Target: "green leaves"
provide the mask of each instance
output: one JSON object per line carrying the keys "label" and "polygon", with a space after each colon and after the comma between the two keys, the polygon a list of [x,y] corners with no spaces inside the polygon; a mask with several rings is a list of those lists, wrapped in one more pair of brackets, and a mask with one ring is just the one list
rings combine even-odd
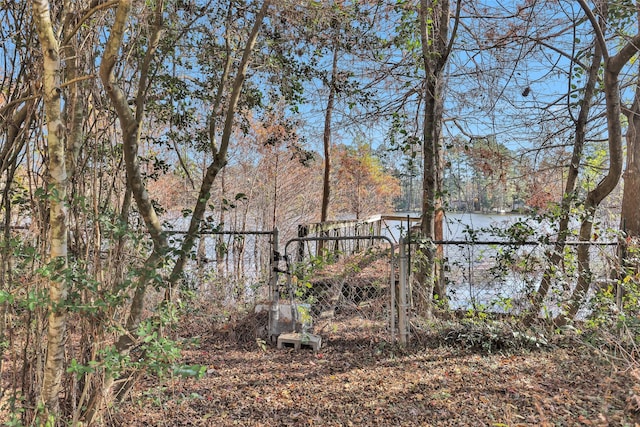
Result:
{"label": "green leaves", "polygon": [[184,378],[192,378],[199,379],[203,378],[206,374],[207,366],[203,365],[198,365],[178,364],[171,367],[171,373],[176,376]]}
{"label": "green leaves", "polygon": [[0,304],[6,304],[4,303],[13,304],[15,299],[13,295],[10,293],[6,291],[2,290],[1,292],[0,290]]}
{"label": "green leaves", "polygon": [[78,379],[85,375],[85,374],[92,373],[96,372],[96,367],[99,365],[97,361],[89,361],[87,365],[83,365],[79,363],[74,357],[66,371],[68,373],[72,373],[76,375]]}
{"label": "green leaves", "polygon": [[236,208],[237,206],[237,202],[243,201],[247,201],[248,200],[248,196],[244,193],[237,193],[234,197],[233,201],[230,200],[226,198],[223,198],[221,203],[222,203],[221,209],[224,211],[228,211]]}

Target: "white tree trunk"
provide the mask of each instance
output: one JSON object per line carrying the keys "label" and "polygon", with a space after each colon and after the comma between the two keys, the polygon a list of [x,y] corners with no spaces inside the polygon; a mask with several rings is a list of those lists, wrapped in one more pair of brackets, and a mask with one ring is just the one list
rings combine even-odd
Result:
{"label": "white tree trunk", "polygon": [[[50,265],[61,272],[67,265],[67,223],[66,196],[67,176],[65,164],[65,128],[61,116],[60,61],[58,41],[54,33],[50,13],[49,2],[45,0],[33,0],[33,15],[43,54],[43,96],[47,127],[47,143],[50,195]],[[47,340],[47,351],[40,400],[45,406],[45,420],[53,418],[58,411],[58,399],[64,367],[64,349],[66,322],[66,315],[64,304],[66,297],[66,285],[64,280],[49,280],[49,310]]]}

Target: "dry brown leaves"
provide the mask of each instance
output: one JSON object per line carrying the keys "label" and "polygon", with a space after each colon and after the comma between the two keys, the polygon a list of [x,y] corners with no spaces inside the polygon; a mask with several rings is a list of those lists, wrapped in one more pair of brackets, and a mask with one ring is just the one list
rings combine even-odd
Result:
{"label": "dry brown leaves", "polygon": [[129,398],[113,415],[113,424],[133,426],[358,426],[531,426],[608,426],[637,425],[640,406],[640,373],[617,372],[585,348],[558,348],[551,350],[505,354],[479,354],[451,347],[402,349],[390,346],[377,336],[356,332],[352,324],[336,322],[323,336],[325,344],[320,351],[266,348],[257,343],[249,346],[236,344],[228,333],[217,333],[203,338],[201,348],[184,351],[184,362],[207,365],[207,376],[201,380],[174,378],[160,382],[151,379],[139,385]]}

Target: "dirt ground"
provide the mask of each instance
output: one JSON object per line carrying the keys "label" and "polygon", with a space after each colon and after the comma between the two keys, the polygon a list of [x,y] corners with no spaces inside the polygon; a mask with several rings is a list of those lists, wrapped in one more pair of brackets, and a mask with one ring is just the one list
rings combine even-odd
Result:
{"label": "dirt ground", "polygon": [[390,345],[370,326],[363,329],[348,322],[336,322],[323,332],[323,347],[317,352],[307,349],[277,349],[247,334],[247,326],[240,327],[241,321],[220,329],[194,318],[180,327],[183,338],[200,337],[199,346],[185,346],[182,362],[207,366],[206,375],[200,379],[186,378],[146,379],[140,383],[123,404],[111,411],[108,416],[111,425],[142,426],[531,426],[638,426],[640,405],[640,373],[627,363],[619,363],[617,368],[592,347],[582,344],[547,345],[540,349],[518,348],[507,350],[470,348],[436,340],[414,340],[413,344],[405,348]]}

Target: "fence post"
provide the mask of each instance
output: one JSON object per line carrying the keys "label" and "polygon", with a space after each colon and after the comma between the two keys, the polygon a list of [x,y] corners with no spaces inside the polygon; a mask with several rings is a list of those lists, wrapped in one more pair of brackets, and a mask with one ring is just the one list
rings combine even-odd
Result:
{"label": "fence post", "polygon": [[408,270],[408,262],[405,245],[405,241],[403,237],[400,237],[399,242],[399,295],[398,318],[400,337],[400,343],[404,345],[407,344],[409,332],[407,302],[407,292]]}
{"label": "fence post", "polygon": [[273,337],[279,335],[279,316],[280,312],[279,301],[280,299],[278,283],[278,266],[280,257],[278,245],[278,230],[276,226],[272,233],[272,240],[271,248],[272,246],[270,265],[270,275],[269,288],[272,300],[271,301],[269,315],[269,339],[273,342]]}
{"label": "fence post", "polygon": [[395,345],[396,336],[395,332],[396,320],[396,289],[395,266],[395,261],[393,255],[393,249],[391,250],[390,263],[391,263],[390,268],[391,273],[390,276],[390,307],[389,311],[390,315],[390,323],[391,343]]}
{"label": "fence post", "polygon": [[[305,238],[308,236],[309,232],[309,227],[306,225],[298,225],[298,230],[297,237],[301,239]],[[304,258],[305,255],[304,250],[305,244],[303,241],[299,241],[298,244],[298,254],[297,262],[302,262]]]}

